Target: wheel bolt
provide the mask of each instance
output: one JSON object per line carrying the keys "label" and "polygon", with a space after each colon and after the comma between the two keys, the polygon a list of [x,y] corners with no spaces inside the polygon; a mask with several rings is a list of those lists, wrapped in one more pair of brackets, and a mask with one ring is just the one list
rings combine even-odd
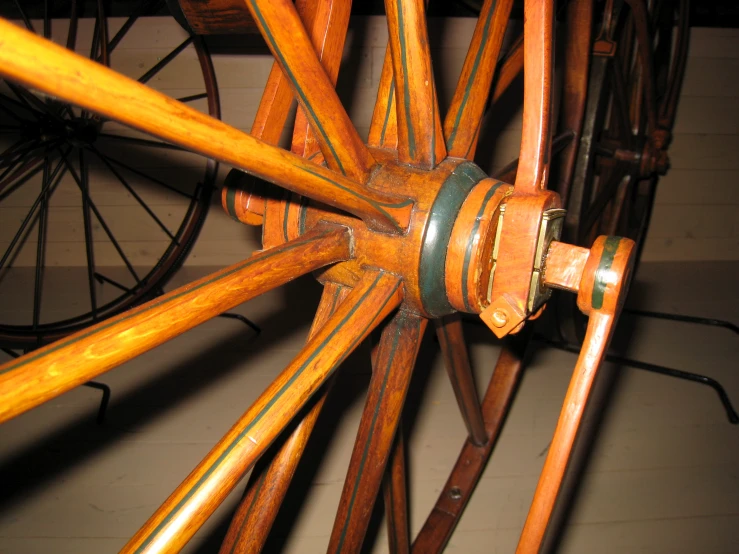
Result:
{"label": "wheel bolt", "polygon": [[508,316],[506,312],[502,309],[498,309],[491,315],[491,321],[494,326],[498,328],[504,327],[508,322]]}

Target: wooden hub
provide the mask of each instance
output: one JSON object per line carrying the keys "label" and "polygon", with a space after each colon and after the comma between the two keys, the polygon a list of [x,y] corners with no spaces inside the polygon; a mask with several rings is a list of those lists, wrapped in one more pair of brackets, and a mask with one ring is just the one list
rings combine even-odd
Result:
{"label": "wooden hub", "polygon": [[[289,229],[291,214],[298,223],[297,231],[301,234],[323,220],[351,227],[353,237],[354,259],[320,271],[319,280],[354,286],[367,268],[378,268],[403,277],[406,292],[405,301],[407,309],[428,317],[439,317],[457,311],[480,312],[486,304],[498,209],[501,203],[512,190],[511,186],[489,178],[479,167],[468,161],[448,158],[430,172],[400,164],[393,160],[384,161],[374,172],[368,186],[382,192],[390,192],[414,203],[410,226],[404,234],[389,234],[372,230],[362,221],[312,202],[307,206],[294,199],[287,202],[284,209],[276,214],[283,228]],[[271,225],[269,211],[264,225]]]}

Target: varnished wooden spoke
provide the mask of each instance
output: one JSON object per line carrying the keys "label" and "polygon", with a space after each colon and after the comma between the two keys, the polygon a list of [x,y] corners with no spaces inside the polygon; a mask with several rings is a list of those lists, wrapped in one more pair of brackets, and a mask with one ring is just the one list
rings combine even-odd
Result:
{"label": "varnished wooden spoke", "polygon": [[244,414],[224,437],[122,550],[127,553],[175,552],[181,548],[212,513],[301,408],[322,385],[338,366],[374,328],[402,302],[402,287],[400,279],[384,272],[368,271],[336,312],[310,340],[297,356]]}
{"label": "varnished wooden spoke", "polygon": [[367,144],[380,148],[396,149],[398,141],[397,114],[395,91],[395,84],[393,74],[392,58],[390,48],[387,46],[384,59],[378,91],[373,113]]}
{"label": "varnished wooden spoke", "polygon": [[373,365],[373,374],[338,509],[327,552],[334,554],[346,552],[359,552],[364,538],[372,511],[391,450],[421,339],[428,320],[400,311],[383,331]]}
{"label": "varnished wooden spoke", "polygon": [[0,71],[10,78],[173,143],[235,166],[280,186],[359,216],[372,227],[396,232],[405,228],[409,220],[412,202],[372,191],[343,176],[258,140],[249,135],[116,73],[101,65],[76,55],[3,20],[0,24],[0,32],[5,39],[0,45]]}
{"label": "varnished wooden spoke", "polygon": [[637,38],[639,62],[641,66],[642,89],[644,97],[647,125],[647,132],[651,133],[657,127],[657,108],[656,87],[654,79],[653,46],[649,26],[649,16],[647,10],[647,3],[643,0],[626,0],[631,8]]}
{"label": "varnished wooden spoke", "polygon": [[[272,458],[261,457],[250,476],[246,491],[234,516],[220,550],[221,554],[260,552],[263,547],[288,488],[325,400],[328,390],[324,387],[310,410],[297,425]],[[310,339],[322,327],[349,293],[349,289],[332,283],[326,283],[309,336]]]}
{"label": "varnished wooden spoke", "polygon": [[[308,0],[301,16],[319,59],[330,82],[335,88],[341,61],[348,27],[351,3],[344,0]],[[291,149],[293,153],[310,158],[319,152],[319,144],[310,126],[310,120],[302,106],[296,116]]]}
{"label": "varnished wooden spoke", "polygon": [[444,122],[444,134],[449,156],[473,159],[477,134],[488,99],[490,89],[513,0],[485,0],[472,39],[452,101]]}
{"label": "varnished wooden spoke", "polygon": [[453,469],[434,507],[413,543],[413,552],[419,554],[428,554],[439,553],[443,551],[477,484],[499,436],[503,423],[516,389],[524,364],[524,358],[531,334],[531,327],[527,326],[520,334],[514,337],[507,337],[493,373],[482,403],[486,433],[490,440],[483,446],[475,446],[468,437],[465,442]]}
{"label": "varnished wooden spoke", "polygon": [[398,158],[402,162],[426,169],[432,168],[446,156],[446,147],[440,138],[441,127],[426,26],[424,0],[403,1],[399,0],[386,0],[385,4],[388,22],[389,40],[393,66],[398,127]]}
{"label": "varnished wooden spoke", "polygon": [[674,48],[673,61],[669,73],[668,85],[659,108],[659,126],[666,129],[672,129],[674,122],[681,88],[687,61],[690,31],[689,20],[689,15],[690,4],[689,0],[679,0],[679,25]]}
{"label": "varnished wooden spoke", "polygon": [[500,64],[500,68],[496,77],[490,102],[495,103],[509,87],[514,80],[523,70],[524,60],[523,33],[514,43],[505,57]]}
{"label": "varnished wooden spoke", "polygon": [[383,495],[387,522],[389,554],[408,554],[410,550],[410,539],[408,505],[408,497],[406,488],[406,468],[405,443],[403,436],[402,424],[399,423],[383,483]]}
{"label": "varnished wooden spoke", "polygon": [[526,38],[524,46],[524,97],[522,138],[520,151],[521,155],[515,183],[517,193],[532,193],[547,188],[549,157],[550,153],[551,97],[551,81],[553,73],[553,35],[554,7],[552,2],[545,0],[526,0],[524,8],[524,34]]}
{"label": "varnished wooden spoke", "polygon": [[[313,130],[329,167],[361,183],[366,181],[374,161],[350,120],[321,64],[310,37],[306,31],[294,6],[290,0],[248,0],[247,4],[270,49],[292,84],[295,94]],[[345,2],[341,9],[348,9]]]}
{"label": "varnished wooden spoke", "polygon": [[461,413],[469,434],[471,442],[477,446],[482,446],[487,442],[487,438],[483,418],[466,347],[460,316],[455,314],[434,321],[438,338],[445,364]]}
{"label": "varnished wooden spoke", "polygon": [[247,260],[164,295],[135,309],[94,326],[15,360],[0,367],[0,422],[5,421],[69,390],[153,348],[211,318],[305,273],[350,256],[350,233],[344,228],[325,227],[308,233],[300,239],[284,246],[260,253]]}

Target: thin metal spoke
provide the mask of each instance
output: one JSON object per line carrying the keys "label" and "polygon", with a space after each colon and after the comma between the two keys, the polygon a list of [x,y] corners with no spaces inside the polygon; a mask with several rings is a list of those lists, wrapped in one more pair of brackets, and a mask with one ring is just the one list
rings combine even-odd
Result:
{"label": "thin metal spoke", "polygon": [[182,103],[186,103],[197,100],[207,98],[209,93],[206,92],[193,95],[177,98],[177,102],[178,101]]}
{"label": "thin metal spoke", "polygon": [[[24,123],[27,121],[21,118],[8,108],[0,102],[0,110],[8,115],[13,119],[20,123]],[[13,100],[0,93],[0,100],[11,101]]]}
{"label": "thin metal spoke", "polygon": [[[48,217],[48,196],[49,168],[50,164],[48,156],[43,160],[42,198],[38,222],[38,231],[36,261],[34,284],[33,328],[36,329],[40,321],[41,294],[42,290],[43,269],[45,262],[45,253],[46,237]],[[48,8],[48,2],[45,2],[45,8]]]}
{"label": "thin metal spoke", "polygon": [[135,279],[138,285],[141,281],[133,267],[111,231],[109,227],[94,203],[87,193],[83,185],[79,176],[66,156],[62,153],[62,157],[75,182],[82,192],[83,196],[86,197],[89,207],[95,215],[100,223],[103,229],[129,271]]}
{"label": "thin metal spoke", "polygon": [[[49,103],[39,98],[27,89],[17,86],[7,81],[7,86],[16,94],[21,101],[28,103],[29,108],[38,120],[38,114],[44,114],[50,116],[63,126],[66,122],[58,115]],[[31,102],[36,105],[36,108],[30,105]]]}
{"label": "thin metal spoke", "polygon": [[117,46],[140,16],[153,11],[153,8],[162,3],[156,0],[153,1],[145,0],[140,2],[134,12],[130,15],[126,21],[110,41],[108,44],[108,54],[112,53]]}
{"label": "thin metal spoke", "polygon": [[103,0],[97,0],[97,9],[96,26],[98,30],[96,35],[98,38],[98,45],[93,44],[93,48],[95,51],[90,57],[94,60],[99,45],[101,63],[106,66],[110,66],[108,43],[107,21],[105,15],[104,5]]}
{"label": "thin metal spoke", "polygon": [[93,320],[97,318],[97,302],[94,276],[95,270],[93,244],[92,229],[90,213],[89,178],[88,167],[86,163],[83,149],[79,149],[79,156],[80,180],[82,195],[82,206],[87,266],[88,284]]}
{"label": "thin metal spoke", "polygon": [[[0,195],[0,202],[1,202],[42,170],[42,165],[37,166],[31,171],[20,178],[7,190]],[[21,168],[4,181],[0,181],[0,192],[4,189],[6,184],[13,181],[16,177],[24,168]]]}
{"label": "thin metal spoke", "polygon": [[179,146],[164,142],[156,141],[134,137],[105,133],[101,133],[97,136],[100,138],[104,138],[118,140],[144,146],[147,146],[163,148],[186,152],[188,151]]}
{"label": "thin metal spoke", "polygon": [[[0,269],[2,269],[20,239],[42,200],[46,191],[42,189],[41,193],[39,194],[34,202],[16,234],[0,260]],[[52,173],[52,175],[48,182],[53,181],[52,189],[55,189],[64,174],[62,171],[62,164],[61,159]],[[53,190],[51,190],[49,194],[50,195]]]}
{"label": "thin metal spoke", "polygon": [[35,33],[35,30],[31,22],[21,4],[19,0],[14,0],[17,9],[20,13],[20,15],[27,29],[33,33]]}
{"label": "thin metal spoke", "polygon": [[168,64],[188,46],[193,42],[194,37],[190,36],[165,57],[161,59],[158,63],[138,79],[139,83],[145,84]]}
{"label": "thin metal spoke", "polygon": [[165,233],[165,234],[177,244],[179,244],[175,237],[164,224],[129,184],[126,180],[115,168],[111,163],[104,158],[94,146],[90,146],[91,149],[101,160],[128,191],[138,202],[142,207]]}
{"label": "thin metal spoke", "polygon": [[126,293],[131,293],[131,289],[126,288],[126,287],[110,278],[98,272],[97,271],[94,275],[98,282],[103,283],[107,283],[121,290]]}
{"label": "thin metal spoke", "polygon": [[68,31],[66,48],[70,50],[74,51],[76,44],[76,40],[78,24],[78,7],[77,0],[71,0],[70,5],[70,14],[69,27]]}
{"label": "thin metal spoke", "polygon": [[45,39],[50,39],[51,35],[51,24],[50,11],[49,0],[44,0],[44,13],[43,34]]}
{"label": "thin metal spoke", "polygon": [[100,156],[112,163],[125,169],[136,175],[146,179],[186,198],[191,200],[195,197],[179,190],[148,174],[134,168],[127,164],[100,152],[98,152]]}

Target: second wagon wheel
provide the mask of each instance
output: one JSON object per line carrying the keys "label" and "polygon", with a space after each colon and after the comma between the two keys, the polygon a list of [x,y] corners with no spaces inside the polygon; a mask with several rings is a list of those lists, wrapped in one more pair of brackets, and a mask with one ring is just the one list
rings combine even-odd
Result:
{"label": "second wagon wheel", "polygon": [[[649,3],[637,0],[610,0],[604,4],[594,33],[587,99],[580,144],[571,181],[564,182],[559,191],[568,210],[565,225],[565,238],[587,248],[599,234],[615,234],[633,239],[637,245],[637,266],[642,252],[659,178],[669,170],[668,150],[686,64],[689,38],[689,0],[656,0]],[[570,298],[564,297],[557,303],[562,336],[573,343],[582,341],[585,323]]]}
{"label": "second wagon wheel", "polygon": [[[44,96],[9,81],[0,81],[0,206],[2,234],[0,238],[0,347],[24,349],[34,348],[106,318],[159,294],[166,282],[181,265],[197,237],[209,207],[218,164],[63,102]],[[200,38],[188,34],[170,17],[143,17],[160,12],[164,3],[154,0],[139,1],[127,17],[109,17],[107,2],[74,0],[67,2],[24,2],[8,7],[4,15],[16,18],[28,29],[157,89],[166,81],[168,88],[162,92],[215,117],[221,117],[217,87],[210,56]],[[66,266],[85,267],[84,272],[61,268]],[[87,290],[81,303],[79,289]]]}

